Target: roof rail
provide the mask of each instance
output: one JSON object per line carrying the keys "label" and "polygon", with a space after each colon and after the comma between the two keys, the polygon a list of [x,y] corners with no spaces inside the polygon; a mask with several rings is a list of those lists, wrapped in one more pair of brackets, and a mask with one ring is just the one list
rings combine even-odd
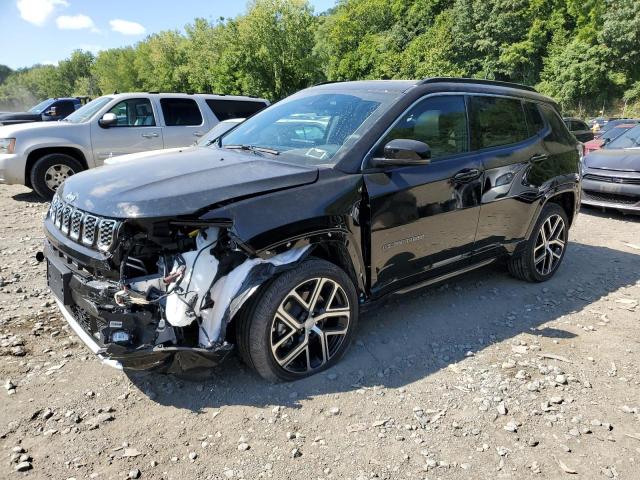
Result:
{"label": "roof rail", "polygon": [[329,80],[321,82],[320,82],[313,85],[313,86],[317,86],[329,84],[338,83],[342,83],[345,81],[339,80]]}
{"label": "roof rail", "polygon": [[419,82],[420,85],[435,83],[468,83],[484,85],[488,85],[504,87],[525,90],[538,93],[537,90],[533,87],[516,83],[501,81],[481,79],[466,78],[446,77],[433,77],[431,78],[427,78]]}

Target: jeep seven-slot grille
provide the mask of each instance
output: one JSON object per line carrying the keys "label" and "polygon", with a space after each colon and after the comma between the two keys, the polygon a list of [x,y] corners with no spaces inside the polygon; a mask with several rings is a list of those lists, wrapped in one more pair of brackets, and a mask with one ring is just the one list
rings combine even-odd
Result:
{"label": "jeep seven-slot grille", "polygon": [[49,211],[49,216],[54,225],[65,235],[71,239],[84,245],[104,251],[110,250],[115,242],[120,222],[112,219],[95,216],[73,207],[66,203],[56,196],[52,201]]}

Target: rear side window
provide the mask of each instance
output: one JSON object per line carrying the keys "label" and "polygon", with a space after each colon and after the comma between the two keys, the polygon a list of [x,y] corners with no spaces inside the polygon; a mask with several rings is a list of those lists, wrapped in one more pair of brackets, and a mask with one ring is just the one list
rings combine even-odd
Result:
{"label": "rear side window", "polygon": [[166,126],[192,126],[201,125],[203,121],[201,113],[195,101],[191,99],[167,98],[162,98],[160,102]]}
{"label": "rear side window", "polygon": [[472,141],[473,149],[476,150],[512,144],[525,140],[529,137],[525,115],[521,100],[497,97],[469,96]]}
{"label": "rear side window", "polygon": [[529,136],[533,136],[538,134],[544,129],[545,125],[543,118],[538,107],[535,103],[531,102],[524,102],[524,107],[528,126]]}
{"label": "rear side window", "polygon": [[543,115],[549,124],[551,131],[545,138],[545,141],[556,142],[565,145],[573,145],[575,142],[574,138],[570,132],[568,131],[566,126],[554,108],[545,104],[541,104],[539,107]]}
{"label": "rear side window", "polygon": [[247,118],[258,112],[266,107],[266,103],[254,101],[228,100],[224,99],[209,99],[205,101],[214,114],[220,121],[237,118]]}
{"label": "rear side window", "polygon": [[151,104],[149,100],[145,98],[140,98],[136,99],[128,99],[120,102],[110,109],[108,113],[114,113],[117,118],[117,122],[116,126],[121,127],[132,127],[155,126],[156,124]]}
{"label": "rear side window", "polygon": [[381,158],[384,153],[384,146],[392,140],[397,139],[409,139],[424,142],[430,147],[432,160],[438,159],[469,151],[468,132],[464,98],[460,96],[446,96],[425,98],[404,114],[380,144],[374,155]]}

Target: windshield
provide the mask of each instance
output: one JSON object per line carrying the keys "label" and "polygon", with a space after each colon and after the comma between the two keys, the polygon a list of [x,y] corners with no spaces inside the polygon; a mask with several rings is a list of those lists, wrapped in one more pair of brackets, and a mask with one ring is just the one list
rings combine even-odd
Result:
{"label": "windshield", "polygon": [[612,140],[616,138],[634,126],[632,125],[621,125],[608,130],[599,138],[602,140]]}
{"label": "windshield", "polygon": [[200,146],[206,146],[210,145],[214,141],[239,123],[245,119],[233,119],[231,120],[227,120],[220,122],[215,126],[196,143]]}
{"label": "windshield", "polygon": [[48,99],[41,102],[30,109],[29,108],[28,112],[36,114],[39,114],[43,112],[51,103],[51,99]]}
{"label": "windshield", "polygon": [[84,123],[90,119],[100,110],[108,103],[112,100],[112,97],[104,96],[105,97],[100,97],[88,103],[77,110],[68,116],[62,121],[73,123]]}
{"label": "windshield", "polygon": [[620,149],[625,148],[640,147],[640,125],[630,129],[610,142],[606,147],[608,149]]}
{"label": "windshield", "polygon": [[265,154],[259,149],[266,149],[267,154],[278,155],[278,160],[290,163],[312,165],[335,165],[335,158],[339,151],[354,144],[376,119],[377,119],[401,93],[378,90],[360,90],[336,92],[311,89],[292,96],[266,109],[244,122],[221,139],[222,148],[242,148],[253,151],[257,154]]}

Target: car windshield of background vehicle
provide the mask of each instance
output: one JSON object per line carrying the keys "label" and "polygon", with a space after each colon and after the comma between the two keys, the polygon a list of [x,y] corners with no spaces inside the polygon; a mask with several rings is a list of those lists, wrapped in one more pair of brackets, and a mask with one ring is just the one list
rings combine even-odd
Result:
{"label": "car windshield of background vehicle", "polygon": [[608,149],[620,149],[627,148],[640,147],[640,125],[630,129],[626,132],[619,136],[609,143],[606,147]]}
{"label": "car windshield of background vehicle", "polygon": [[240,123],[245,119],[240,118],[238,119],[233,119],[227,120],[220,122],[209,131],[201,140],[197,142],[199,146],[209,146],[216,140],[221,136]]}
{"label": "car windshield of background vehicle", "polygon": [[89,120],[100,110],[108,103],[112,100],[112,97],[100,97],[83,106],[64,119],[63,121],[73,123],[83,123]]}
{"label": "car windshield of background vehicle", "polygon": [[610,141],[616,138],[621,135],[625,132],[632,128],[631,126],[618,126],[620,127],[615,127],[607,131],[602,135],[601,135],[600,139],[606,141]]}
{"label": "car windshield of background vehicle", "polygon": [[402,92],[384,91],[355,91],[347,93],[335,93],[331,92],[319,93],[315,90],[295,95],[270,107],[255,115],[220,139],[221,148],[253,150],[256,154],[269,155],[258,149],[267,149],[278,155],[278,160],[290,163],[309,165],[335,165],[338,152],[353,145],[397,98]]}
{"label": "car windshield of background vehicle", "polygon": [[47,100],[41,102],[30,109],[27,111],[30,113],[39,114],[43,112],[46,108],[47,106],[51,104],[51,100],[47,98]]}

